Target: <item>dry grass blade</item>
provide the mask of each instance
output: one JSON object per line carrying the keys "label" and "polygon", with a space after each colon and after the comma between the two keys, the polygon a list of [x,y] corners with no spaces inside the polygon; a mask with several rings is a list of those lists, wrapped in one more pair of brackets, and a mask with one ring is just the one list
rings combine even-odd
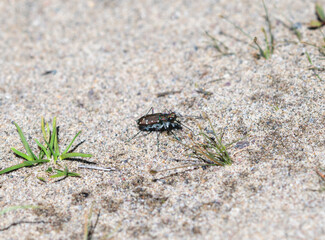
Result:
{"label": "dry grass blade", "polygon": [[324,174],[317,169],[315,171],[320,178],[324,181],[325,181],[325,174]]}
{"label": "dry grass blade", "polygon": [[38,206],[28,205],[23,205],[19,206],[13,206],[5,208],[1,210],[0,211],[0,215],[2,215],[8,212],[17,210],[22,209],[34,209],[39,208]]}
{"label": "dry grass blade", "polygon": [[91,219],[93,211],[93,205],[92,205],[88,213],[86,214],[85,215],[84,233],[83,239],[86,240],[90,240],[91,238]]}
{"label": "dry grass blade", "polygon": [[93,205],[95,204],[92,204],[88,213],[85,214],[84,232],[83,239],[86,240],[91,240],[94,233],[94,231],[98,223],[100,215],[100,211],[95,215],[97,215],[96,219],[94,223],[92,223],[91,218],[92,220],[93,210]]}

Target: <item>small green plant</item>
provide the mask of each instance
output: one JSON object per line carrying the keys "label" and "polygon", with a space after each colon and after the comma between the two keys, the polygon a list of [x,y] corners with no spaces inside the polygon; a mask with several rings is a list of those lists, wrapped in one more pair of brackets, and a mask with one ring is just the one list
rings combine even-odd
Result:
{"label": "small green plant", "polygon": [[245,32],[242,28],[227,18],[223,16],[219,16],[224,19],[232,25],[244,35],[252,41],[253,41],[253,44],[249,44],[249,46],[259,51],[258,57],[262,57],[265,59],[269,59],[273,53],[275,44],[274,40],[274,36],[272,32],[272,27],[268,12],[268,10],[264,1],[265,0],[262,0],[263,5],[265,13],[266,14],[265,19],[267,23],[267,29],[266,31],[264,27],[261,29],[264,35],[264,41],[266,46],[265,49],[262,48],[258,41],[257,37],[252,38],[249,34]]}
{"label": "small green plant", "polygon": [[183,143],[182,141],[178,141],[189,150],[192,152],[188,156],[204,162],[204,165],[216,165],[220,166],[231,165],[233,161],[232,160],[229,154],[228,149],[231,145],[237,141],[230,144],[224,144],[222,139],[223,137],[223,133],[218,135],[213,126],[208,116],[204,112],[203,118],[208,121],[211,129],[211,133],[207,133],[199,124],[198,126],[200,131],[198,135],[199,139],[193,139],[195,138],[191,133],[189,136],[190,143]]}
{"label": "small green plant", "polygon": [[309,24],[309,28],[312,29],[316,29],[322,27],[324,24],[325,26],[325,16],[324,11],[322,7],[319,3],[316,3],[315,6],[315,10],[317,18],[317,20],[312,20]]}
{"label": "small green plant", "polygon": [[[0,171],[0,175],[6,173],[25,167],[29,167],[34,166],[40,164],[47,163],[52,161],[54,165],[60,165],[56,162],[59,160],[63,160],[76,157],[91,157],[91,154],[78,153],[74,152],[69,152],[72,145],[75,140],[81,132],[80,130],[75,136],[70,143],[61,154],[58,142],[58,135],[56,123],[56,116],[53,120],[51,133],[48,123],[44,124],[44,119],[42,116],[41,123],[41,128],[43,135],[43,139],[46,144],[42,144],[36,139],[35,139],[40,151],[37,156],[31,149],[21,129],[17,123],[13,122],[17,129],[18,133],[26,151],[26,153],[21,152],[14,148],[11,148],[14,153],[24,159],[24,162],[4,169]],[[80,175],[76,173],[69,172],[66,166],[64,170],[56,169],[55,170],[57,173],[50,178],[65,177],[72,176],[77,177]],[[50,166],[46,172],[49,173],[54,172]],[[46,180],[41,177],[38,178],[42,181]]]}

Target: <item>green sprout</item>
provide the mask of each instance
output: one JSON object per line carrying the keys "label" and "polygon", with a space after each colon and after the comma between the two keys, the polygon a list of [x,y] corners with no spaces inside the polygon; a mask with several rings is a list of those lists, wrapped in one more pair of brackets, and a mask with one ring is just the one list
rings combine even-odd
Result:
{"label": "green sprout", "polygon": [[261,29],[264,35],[264,41],[266,46],[265,49],[262,48],[257,39],[257,37],[252,38],[252,37],[239,26],[238,25],[227,18],[223,16],[219,16],[222,18],[232,25],[244,35],[251,40],[255,44],[249,44],[249,46],[259,51],[259,55],[258,56],[262,57],[265,59],[269,59],[273,53],[275,44],[274,36],[272,32],[272,27],[268,12],[268,10],[264,1],[265,0],[262,0],[263,5],[265,13],[265,19],[267,23],[267,29],[266,31],[264,27]]}
{"label": "green sprout", "polygon": [[325,16],[324,11],[322,7],[319,3],[316,3],[315,6],[315,10],[317,18],[317,20],[312,20],[309,24],[309,28],[312,29],[316,29],[322,27],[324,24],[325,26]]}
{"label": "green sprout", "polygon": [[[81,131],[78,132],[63,152],[61,154],[58,142],[58,135],[56,123],[56,116],[53,120],[52,127],[52,133],[47,122],[45,127],[44,119],[42,116],[41,123],[41,128],[43,135],[43,139],[45,144],[40,143],[37,139],[35,139],[40,151],[37,156],[31,149],[21,129],[17,123],[13,122],[17,129],[18,133],[26,151],[26,153],[21,152],[14,148],[11,148],[14,153],[24,159],[24,162],[4,169],[0,171],[0,175],[6,173],[25,167],[35,166],[39,164],[47,163],[52,161],[55,164],[60,165],[56,162],[59,160],[63,160],[76,157],[92,157],[91,154],[78,153],[74,152],[69,152],[72,145],[75,140],[79,135]],[[50,178],[62,177],[75,176],[79,176],[79,174],[68,171],[67,166],[64,170],[54,169],[58,172]],[[49,167],[46,172],[51,172],[53,171],[51,167]],[[45,180],[42,178],[38,178],[42,181]]]}

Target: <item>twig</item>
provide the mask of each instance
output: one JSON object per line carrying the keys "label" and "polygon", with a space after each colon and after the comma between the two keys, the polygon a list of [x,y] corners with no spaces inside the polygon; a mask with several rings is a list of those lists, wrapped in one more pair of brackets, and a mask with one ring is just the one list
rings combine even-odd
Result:
{"label": "twig", "polygon": [[103,167],[91,166],[83,165],[79,165],[78,168],[83,168],[96,170],[109,171],[116,171],[116,169],[114,168],[107,168]]}
{"label": "twig", "polygon": [[321,179],[325,181],[325,175],[322,173],[317,169],[314,171],[318,174],[317,175],[321,177]]}

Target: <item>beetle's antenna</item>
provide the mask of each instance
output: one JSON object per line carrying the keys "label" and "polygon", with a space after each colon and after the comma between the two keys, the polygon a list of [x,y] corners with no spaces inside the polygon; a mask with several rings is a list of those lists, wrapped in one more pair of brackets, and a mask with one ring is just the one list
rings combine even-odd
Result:
{"label": "beetle's antenna", "polygon": [[186,128],[192,132],[194,131],[192,129],[188,127],[184,124],[177,120],[176,121],[177,123]]}

